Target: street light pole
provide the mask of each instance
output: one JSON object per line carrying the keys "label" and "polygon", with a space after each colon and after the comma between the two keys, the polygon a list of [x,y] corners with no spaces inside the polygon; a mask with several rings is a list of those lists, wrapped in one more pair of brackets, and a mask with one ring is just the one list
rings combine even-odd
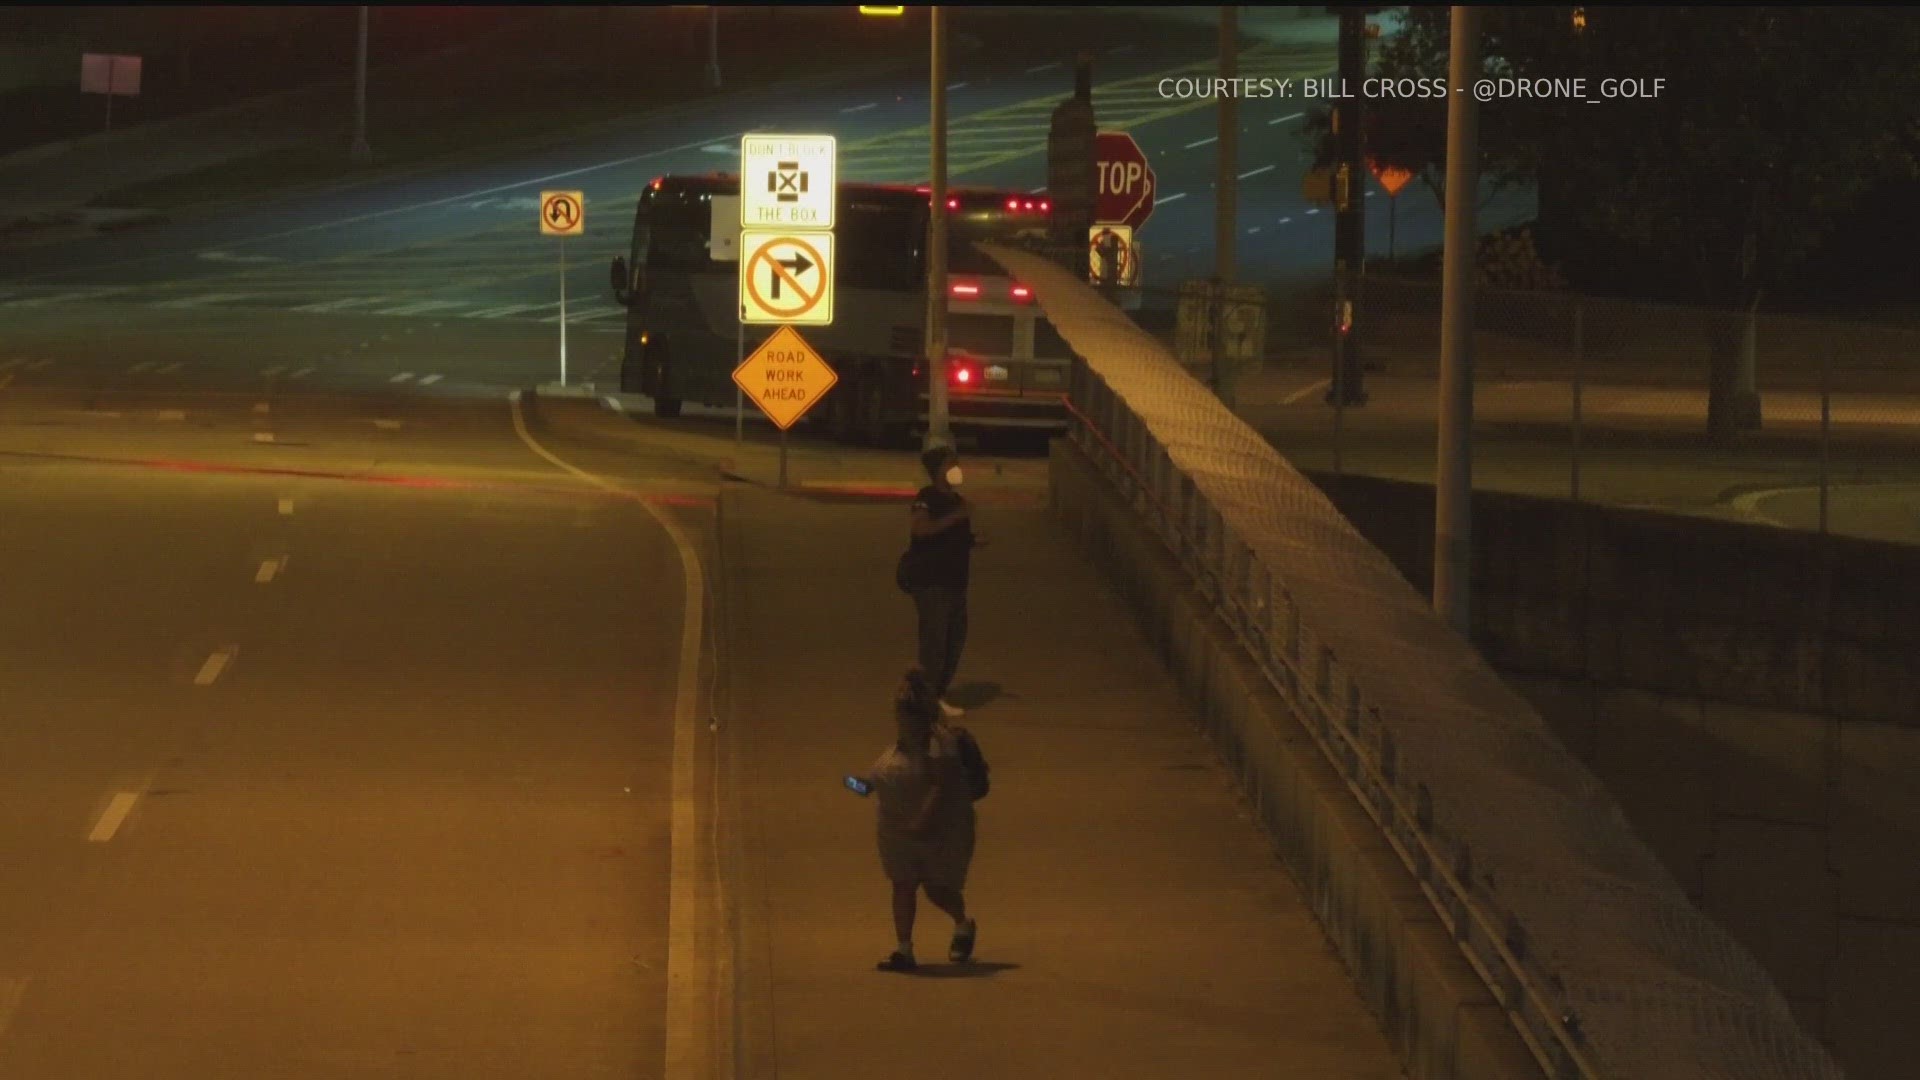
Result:
{"label": "street light pole", "polygon": [[947,126],[945,9],[939,5],[929,8],[931,23],[930,207],[927,246],[928,303],[926,325],[929,413],[923,448],[931,449],[935,445],[952,445],[948,412],[947,373],[947,317],[948,289],[947,260]]}
{"label": "street light pole", "polygon": [[[1446,166],[1442,328],[1435,530],[1434,607],[1459,634],[1470,638],[1470,580],[1472,553],[1471,506],[1471,434],[1473,410],[1472,344],[1476,194],[1477,190],[1477,105],[1472,94],[1456,93],[1449,98]],[[1479,20],[1476,8],[1459,4],[1451,9],[1451,85],[1464,88],[1477,78],[1480,70]]]}
{"label": "street light pole", "polygon": [[709,88],[718,89],[721,85],[721,77],[719,61],[719,18],[717,5],[708,5],[708,56],[706,74]]}
{"label": "street light pole", "polygon": [[[1215,295],[1212,311],[1211,337],[1214,390],[1227,405],[1233,406],[1233,383],[1225,342],[1227,291],[1236,277],[1237,169],[1238,112],[1236,95],[1224,92],[1217,97],[1217,161],[1215,243]],[[1219,78],[1229,87],[1237,76],[1237,8],[1223,5],[1219,9]]]}
{"label": "street light pole", "polygon": [[368,142],[366,117],[369,20],[369,6],[361,5],[358,10],[358,23],[355,98],[355,126],[351,154],[353,161],[364,162],[371,158],[371,150]]}

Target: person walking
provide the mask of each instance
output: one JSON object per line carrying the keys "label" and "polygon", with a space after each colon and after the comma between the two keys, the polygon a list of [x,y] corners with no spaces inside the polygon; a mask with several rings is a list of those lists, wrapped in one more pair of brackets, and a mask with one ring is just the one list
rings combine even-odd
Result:
{"label": "person walking", "polygon": [[883,870],[891,884],[891,906],[897,941],[894,951],[877,965],[880,971],[909,972],[917,968],[912,941],[919,891],[924,890],[930,903],[949,915],[955,924],[948,959],[959,964],[972,958],[978,926],[968,915],[963,891],[974,848],[976,816],[960,754],[937,717],[937,700],[930,680],[918,668],[908,671],[895,697],[896,741],[876,762],[867,780],[876,796],[878,848]]}
{"label": "person walking", "polygon": [[968,631],[967,597],[972,549],[985,544],[973,531],[971,504],[958,492],[964,477],[956,451],[941,444],[921,455],[930,483],[919,491],[911,508],[909,549],[903,558],[900,583],[913,597],[917,613],[919,665],[929,680],[941,714],[957,718],[965,711],[946,700],[959,664]]}

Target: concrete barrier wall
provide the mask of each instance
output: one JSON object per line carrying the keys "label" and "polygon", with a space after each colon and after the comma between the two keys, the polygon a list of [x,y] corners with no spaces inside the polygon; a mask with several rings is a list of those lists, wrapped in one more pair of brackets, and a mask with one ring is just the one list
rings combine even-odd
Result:
{"label": "concrete barrier wall", "polygon": [[[1909,659],[1920,651],[1920,554],[1844,540],[1819,551],[1818,539],[1769,529],[1484,494],[1476,499],[1475,623],[1481,647],[1608,789],[1690,897],[1760,959],[1809,1033],[1828,1045],[1856,1080],[1904,1080],[1914,1074],[1910,1035],[1920,1020],[1920,875],[1920,694]],[[1430,579],[1433,493],[1429,485],[1315,475],[1338,507],[1420,587]]]}
{"label": "concrete barrier wall", "polygon": [[1459,952],[1413,879],[1280,696],[1188,580],[1163,545],[1077,448],[1063,440],[1053,443],[1050,490],[1053,512],[1129,603],[1239,780],[1253,807],[1308,897],[1330,940],[1416,1080],[1540,1080],[1541,1071],[1484,985]]}

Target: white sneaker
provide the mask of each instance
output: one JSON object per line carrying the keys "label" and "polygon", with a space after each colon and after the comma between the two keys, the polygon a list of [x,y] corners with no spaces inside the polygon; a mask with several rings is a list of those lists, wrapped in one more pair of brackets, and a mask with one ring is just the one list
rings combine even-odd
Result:
{"label": "white sneaker", "polygon": [[965,715],[965,710],[949,703],[943,699],[938,703],[943,716],[950,718],[955,718]]}

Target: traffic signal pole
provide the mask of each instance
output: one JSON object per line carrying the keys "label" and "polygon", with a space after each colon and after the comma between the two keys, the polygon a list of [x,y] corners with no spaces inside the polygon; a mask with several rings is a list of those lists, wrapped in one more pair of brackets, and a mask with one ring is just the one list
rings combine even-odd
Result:
{"label": "traffic signal pole", "polygon": [[929,413],[923,448],[952,444],[948,408],[947,363],[947,320],[948,288],[947,261],[947,75],[944,7],[930,7],[931,29],[930,200],[927,253],[928,268],[927,277],[928,297],[925,343],[927,357]]}
{"label": "traffic signal pole", "polygon": [[1336,301],[1333,368],[1328,395],[1328,403],[1343,407],[1364,405],[1366,401],[1358,312],[1365,257],[1365,179],[1368,174],[1364,153],[1360,92],[1366,75],[1366,10],[1338,8],[1338,73],[1342,95],[1331,110],[1336,153],[1333,181],[1335,204],[1335,273]]}

